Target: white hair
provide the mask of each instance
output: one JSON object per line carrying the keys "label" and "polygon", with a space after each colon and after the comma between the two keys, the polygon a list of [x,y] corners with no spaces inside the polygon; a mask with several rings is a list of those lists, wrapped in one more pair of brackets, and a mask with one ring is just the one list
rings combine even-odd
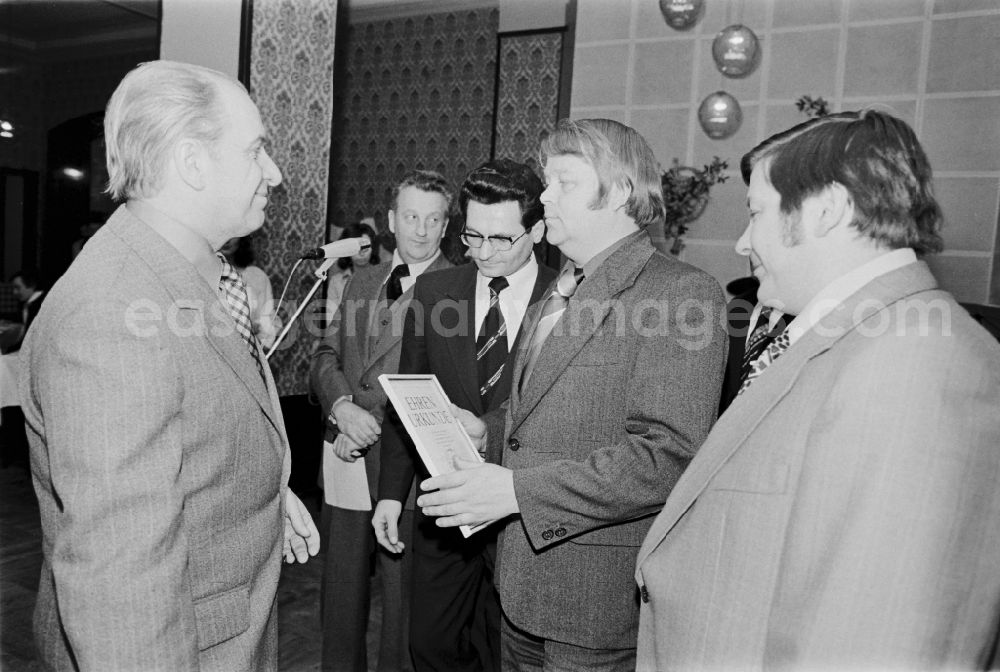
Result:
{"label": "white hair", "polygon": [[165,163],[174,144],[182,137],[191,137],[213,147],[224,132],[224,118],[218,102],[220,82],[229,81],[243,88],[239,82],[217,71],[190,64],[161,60],[139,65],[125,76],[110,99],[105,114],[104,125],[109,181],[106,191],[117,200],[155,196],[161,187]]}

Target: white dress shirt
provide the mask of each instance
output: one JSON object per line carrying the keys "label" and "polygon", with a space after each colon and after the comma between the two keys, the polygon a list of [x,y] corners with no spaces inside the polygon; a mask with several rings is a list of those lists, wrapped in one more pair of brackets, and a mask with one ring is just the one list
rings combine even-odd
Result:
{"label": "white dress shirt", "polygon": [[[417,263],[408,265],[410,275],[400,278],[401,288],[404,293],[410,289],[415,283],[417,277],[421,274],[440,256],[441,252],[439,250],[434,256],[427,260]],[[404,263],[399,254],[398,251],[394,251],[390,270],[383,281],[383,285],[387,282],[392,270]]]}
{"label": "white dress shirt", "polygon": [[[506,278],[509,284],[499,295],[499,306],[506,328],[508,353],[516,339],[531,297],[538,272],[538,265],[533,253],[524,265]],[[479,334],[489,308],[490,300],[489,278],[477,271],[475,298],[475,336]]]}

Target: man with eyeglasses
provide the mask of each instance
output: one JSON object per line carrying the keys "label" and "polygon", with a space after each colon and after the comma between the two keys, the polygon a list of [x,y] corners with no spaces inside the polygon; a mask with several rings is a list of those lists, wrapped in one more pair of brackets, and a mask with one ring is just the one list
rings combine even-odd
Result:
{"label": "man with eyeglasses", "polygon": [[[416,283],[413,303],[404,328],[399,373],[435,373],[449,398],[460,407],[479,415],[498,408],[509,397],[512,363],[520,339],[521,325],[527,306],[540,300],[556,272],[537,263],[532,249],[544,236],[543,208],[539,199],[544,185],[527,165],[501,159],[487,162],[472,171],[463,184],[458,201],[466,222],[461,237],[474,264],[424,275]],[[458,530],[441,528],[418,510],[412,539],[413,571],[410,642],[415,670],[499,671],[500,608],[492,581],[498,527],[485,528],[466,540]],[[383,422],[382,461],[378,501],[372,523],[379,543],[392,552],[404,552],[398,521],[416,466],[424,479],[428,476],[398,420]],[[498,464],[499,454],[487,454],[485,459]]]}
{"label": "man with eyeglasses", "polygon": [[[415,170],[405,175],[394,191],[387,223],[397,242],[390,271],[383,263],[358,269],[347,286],[329,332],[313,356],[310,385],[327,417],[327,427],[335,436],[331,446],[324,446],[323,473],[325,496],[320,530],[329,545],[324,565],[321,608],[323,639],[322,670],[327,671],[367,672],[366,634],[370,596],[369,572],[372,553],[377,553],[377,563],[383,589],[383,612],[378,668],[380,672],[410,670],[407,630],[409,597],[409,557],[378,550],[370,523],[380,464],[380,428],[388,401],[377,379],[382,373],[396,373],[399,360],[403,319],[413,294],[413,284],[420,274],[452,266],[439,251],[453,197],[452,187],[442,175],[432,171]],[[412,519],[413,495],[408,482],[400,495],[405,504],[404,523]],[[344,493],[360,490],[369,493],[353,499]],[[408,539],[410,524],[403,524],[404,533]]]}

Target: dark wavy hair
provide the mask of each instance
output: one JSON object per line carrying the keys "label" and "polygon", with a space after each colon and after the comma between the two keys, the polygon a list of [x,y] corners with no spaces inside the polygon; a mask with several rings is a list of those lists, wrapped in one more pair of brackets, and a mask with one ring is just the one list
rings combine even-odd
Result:
{"label": "dark wavy hair", "polygon": [[785,216],[797,212],[805,199],[817,194],[833,183],[841,184],[852,198],[856,215],[851,225],[864,235],[891,249],[911,248],[921,255],[940,251],[943,246],[941,235],[942,212],[933,194],[931,165],[913,130],[902,120],[880,111],[863,110],[838,113],[813,119],[766,139],[742,157],[740,170],[747,185],[754,168],[764,163],[767,180],[781,196],[780,209]]}
{"label": "dark wavy hair", "polygon": [[[361,222],[357,222],[345,226],[340,237],[341,239],[354,238],[366,235],[371,242],[371,251],[370,264],[375,265],[380,264],[379,249],[379,242],[375,232],[370,226]],[[353,261],[351,257],[343,257],[338,260],[337,264],[340,269],[353,268]]]}
{"label": "dark wavy hair", "polygon": [[544,217],[544,209],[539,199],[544,187],[539,177],[529,166],[507,159],[495,159],[484,163],[472,171],[462,184],[459,196],[459,205],[463,220],[466,216],[469,200],[488,205],[511,201],[518,202],[521,214],[521,224],[527,231]]}

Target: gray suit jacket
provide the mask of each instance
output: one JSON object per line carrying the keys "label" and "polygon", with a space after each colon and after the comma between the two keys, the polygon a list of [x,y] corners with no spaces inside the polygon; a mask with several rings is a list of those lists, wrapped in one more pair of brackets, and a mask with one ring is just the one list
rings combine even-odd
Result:
{"label": "gray suit jacket", "polygon": [[795,343],[728,407],[671,495],[640,550],[636,576],[648,599],[641,607],[639,670],[704,669],[978,669],[988,665],[1000,622],[1000,415],[1000,347],[947,293],[940,291],[925,264],[915,263],[873,280]]}
{"label": "gray suit jacket", "polygon": [[[356,271],[345,289],[344,295],[328,334],[324,337],[313,356],[310,374],[310,386],[320,403],[324,416],[328,415],[334,402],[344,395],[353,395],[353,402],[371,413],[380,424],[384,421],[387,398],[378,381],[380,374],[397,374],[405,316],[413,294],[412,285],[392,306],[387,306],[382,289],[389,271],[388,263],[363,268]],[[381,441],[372,445],[365,456],[365,466],[371,497],[377,497],[381,451]],[[451,263],[441,253],[423,273],[451,267]],[[405,503],[407,509],[413,509],[414,495],[412,487]]]}
{"label": "gray suit jacket", "polygon": [[514,485],[521,513],[503,529],[498,548],[497,584],[505,614],[519,627],[537,636],[592,648],[634,648],[639,609],[631,569],[640,542],[673,485],[708,432],[715,416],[724,363],[726,337],[720,319],[725,306],[719,284],[706,274],[654,250],[644,231],[633,235],[580,285],[562,318],[545,343],[527,385],[520,390],[525,351],[537,326],[541,305],[526,316],[522,344],[515,367],[505,431],[490,426],[490,441],[502,440],[503,465],[514,470]]}
{"label": "gray suit jacket", "polygon": [[49,295],[23,346],[22,398],[31,450],[31,467],[41,515],[44,557],[34,624],[40,658],[48,670],[274,670],[277,663],[275,597],[281,562],[284,495],[290,457],[273,382],[264,383],[218,294],[171,245],[122,206],[88,244]]}

